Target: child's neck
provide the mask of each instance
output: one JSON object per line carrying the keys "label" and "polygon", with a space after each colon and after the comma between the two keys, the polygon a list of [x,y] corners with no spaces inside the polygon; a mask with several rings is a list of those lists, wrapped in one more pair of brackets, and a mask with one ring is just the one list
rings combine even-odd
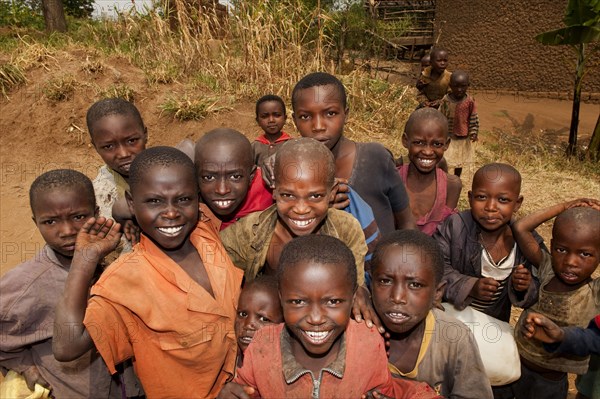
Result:
{"label": "child's neck", "polygon": [[342,136],[331,150],[335,160],[336,171],[335,176],[339,178],[350,179],[356,154],[356,143]]}
{"label": "child's neck", "polygon": [[515,242],[509,225],[505,225],[493,231],[487,231],[480,229],[479,238],[481,244],[496,263],[500,261],[504,258],[509,255]]}
{"label": "child's neck", "polygon": [[430,78],[435,79],[436,79],[441,76],[444,72],[446,70],[439,70],[432,68],[431,67]]}
{"label": "child's neck", "polygon": [[425,173],[421,172],[413,163],[409,163],[407,179],[411,181],[419,182],[419,184],[427,183],[431,183],[432,181],[436,181],[436,170],[437,166],[430,171]]}
{"label": "child's neck", "polygon": [[453,95],[455,94],[450,93],[449,95],[451,99],[458,102],[464,100],[467,96],[466,92],[462,97],[459,97],[461,98],[455,96]]}
{"label": "child's neck", "polygon": [[575,291],[587,284],[592,280],[591,276],[581,282],[577,284],[568,284],[563,281],[558,277],[554,276],[548,283],[544,288],[546,291],[553,292],[570,292]]}
{"label": "child's neck", "polygon": [[291,348],[293,356],[300,365],[312,372],[316,378],[320,375],[321,370],[336,360],[341,344],[342,334],[337,339],[326,354],[319,356],[314,356],[306,351],[300,342],[296,339],[292,337]]}
{"label": "child's neck", "polygon": [[175,250],[168,251],[163,249],[167,256],[180,266],[188,275],[193,280],[207,291],[210,295],[214,297],[214,293],[206,270],[203,262],[197,250],[188,237],[181,247]]}
{"label": "child's neck", "polygon": [[419,324],[409,331],[402,333],[392,333],[390,338],[389,357],[389,362],[393,364],[403,373],[409,373],[415,368],[420,350],[425,330],[426,319],[423,319]]}
{"label": "child's neck", "polygon": [[278,131],[280,132],[273,134],[269,134],[265,132],[265,136],[270,143],[275,143],[282,135],[282,131]]}

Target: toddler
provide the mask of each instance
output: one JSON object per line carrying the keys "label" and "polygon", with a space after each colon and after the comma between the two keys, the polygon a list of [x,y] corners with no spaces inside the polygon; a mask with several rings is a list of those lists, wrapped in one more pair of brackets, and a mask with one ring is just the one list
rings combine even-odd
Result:
{"label": "toddler", "polygon": [[449,89],[449,84],[452,73],[446,69],[448,62],[448,54],[446,50],[439,48],[433,48],[430,53],[430,61],[431,65],[425,68],[422,72],[416,84],[416,87],[420,93],[418,97],[419,104],[418,108],[427,107],[438,108],[440,104],[440,100],[446,95]]}
{"label": "toddler", "polygon": [[445,95],[440,104],[440,111],[445,115],[448,120],[448,128],[451,141],[445,156],[449,168],[454,169],[454,173],[457,177],[461,175],[463,167],[468,166],[472,161],[472,149],[471,142],[478,141],[479,121],[474,98],[467,93],[469,85],[469,76],[465,71],[458,70],[453,73],[450,80],[450,93]]}

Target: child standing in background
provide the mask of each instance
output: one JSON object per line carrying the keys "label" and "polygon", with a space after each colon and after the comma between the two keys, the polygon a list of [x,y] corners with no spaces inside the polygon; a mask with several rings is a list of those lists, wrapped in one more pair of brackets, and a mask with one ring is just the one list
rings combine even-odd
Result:
{"label": "child standing in background", "polygon": [[455,213],[462,187],[460,179],[443,171],[438,165],[442,161],[449,142],[446,118],[438,111],[431,108],[422,108],[413,112],[406,123],[402,140],[404,147],[408,149],[409,164],[399,166],[398,170],[409,196],[412,212],[419,230],[429,235],[434,233],[438,225],[450,215]]}
{"label": "child standing in background", "polygon": [[450,86],[451,92],[445,95],[441,102],[439,110],[445,115],[448,121],[448,130],[451,141],[445,156],[449,170],[454,169],[455,176],[460,176],[463,168],[469,165],[472,161],[472,149],[471,142],[478,141],[479,121],[474,98],[467,93],[469,85],[469,76],[465,71],[458,70],[453,73],[450,80]]}
{"label": "child standing in background", "polygon": [[252,147],[254,155],[254,162],[258,167],[262,167],[266,158],[273,155],[277,151],[277,147],[291,138],[288,134],[282,131],[284,125],[287,117],[285,104],[279,96],[273,95],[265,95],[258,100],[256,104],[256,121],[264,133],[260,136],[252,143]]}
{"label": "child standing in background", "polygon": [[431,66],[425,68],[422,72],[416,84],[416,88],[419,90],[420,94],[417,99],[420,103],[418,108],[427,107],[438,108],[440,104],[440,100],[446,95],[449,89],[450,78],[452,73],[446,69],[448,62],[448,54],[446,50],[438,48],[431,49],[430,58]]}
{"label": "child standing in background", "polygon": [[[521,379],[515,383],[514,390],[516,399],[559,399],[567,397],[568,384],[567,373],[583,375],[576,380],[578,391],[587,397],[592,397],[593,386],[598,380],[598,370],[588,370],[589,358],[565,354],[551,354],[545,351],[541,343],[535,340],[526,339],[523,334],[530,312],[540,313],[561,326],[587,327],[589,321],[600,312],[600,279],[591,279],[600,262],[600,202],[596,200],[581,199],[558,204],[531,214],[519,220],[512,226],[515,238],[528,260],[537,267],[541,285],[538,302],[521,314],[515,332],[515,336],[521,358]],[[553,227],[550,253],[538,245],[532,233],[536,227],[556,216]]]}

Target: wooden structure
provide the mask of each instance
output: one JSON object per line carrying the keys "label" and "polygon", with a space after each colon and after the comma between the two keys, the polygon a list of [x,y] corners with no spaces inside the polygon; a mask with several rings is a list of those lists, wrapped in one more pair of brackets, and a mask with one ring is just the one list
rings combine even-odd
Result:
{"label": "wooden structure", "polygon": [[434,44],[434,24],[436,0],[365,0],[365,6],[372,18],[384,21],[395,21],[408,18],[411,22],[411,27],[400,36],[390,39],[388,44],[396,49],[400,51],[402,57],[406,55],[406,51],[409,51],[409,59],[413,58],[416,51],[428,49]]}

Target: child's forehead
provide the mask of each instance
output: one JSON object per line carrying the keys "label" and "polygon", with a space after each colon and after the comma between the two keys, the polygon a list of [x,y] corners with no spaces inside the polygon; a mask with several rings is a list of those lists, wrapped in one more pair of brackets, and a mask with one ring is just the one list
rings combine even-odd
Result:
{"label": "child's forehead", "polygon": [[[430,270],[433,272],[433,258],[431,254],[427,252],[427,249],[411,243],[398,244],[390,245],[384,250],[384,254],[382,258],[382,264],[394,268],[394,267],[398,268],[402,265],[406,265],[407,264],[413,266],[415,270],[419,271],[424,270]],[[433,279],[433,273],[431,274]]]}
{"label": "child's forehead", "polygon": [[[300,290],[309,290],[313,287],[306,287],[300,276],[308,276],[318,271],[327,273],[329,275],[326,280],[322,280],[318,283],[321,284],[331,286],[339,286],[348,280],[347,273],[348,266],[340,262],[334,263],[330,263],[320,262],[314,259],[312,260],[300,261],[293,265],[285,268],[281,277],[281,281],[285,283],[287,289]],[[353,291],[353,287],[349,287],[349,291]]]}
{"label": "child's forehead", "polygon": [[447,130],[443,123],[439,119],[429,118],[418,118],[411,124],[407,128],[405,132],[409,138],[417,134],[432,133],[437,136],[444,137],[444,139],[447,135]]}
{"label": "child's forehead", "polygon": [[291,155],[282,155],[279,161],[276,165],[275,172],[276,178],[281,182],[283,179],[289,182],[297,181],[301,177],[311,179],[311,182],[316,183],[322,183],[326,184],[329,180],[329,177],[327,163],[325,159],[317,157],[310,157],[310,159]]}
{"label": "child's forehead", "polygon": [[96,206],[89,196],[78,187],[65,185],[66,186],[55,186],[37,192],[32,201],[33,209],[34,214],[45,212],[52,212],[56,209],[53,209],[58,199],[63,206],[75,208],[85,207],[93,210]]}
{"label": "child's forehead", "polygon": [[300,89],[297,93],[296,97],[298,101],[307,104],[322,104],[326,105],[337,104],[342,104],[342,94],[336,84],[327,84],[325,85],[313,86],[308,88]]}
{"label": "child's forehead", "polygon": [[225,139],[218,139],[209,141],[201,146],[196,152],[198,166],[203,167],[213,167],[217,166],[229,168],[234,167],[247,167],[253,164],[251,149],[247,144],[239,140],[235,140],[229,141]]}
{"label": "child's forehead", "polygon": [[487,169],[483,169],[476,172],[472,182],[472,190],[481,189],[489,189],[500,186],[513,192],[513,193],[520,194],[520,189],[521,179],[519,175],[510,170],[499,168],[491,168]]}
{"label": "child's forehead", "polygon": [[266,108],[278,108],[281,110],[285,109],[284,108],[283,104],[276,100],[268,100],[260,103],[258,107],[259,111],[263,110]]}

